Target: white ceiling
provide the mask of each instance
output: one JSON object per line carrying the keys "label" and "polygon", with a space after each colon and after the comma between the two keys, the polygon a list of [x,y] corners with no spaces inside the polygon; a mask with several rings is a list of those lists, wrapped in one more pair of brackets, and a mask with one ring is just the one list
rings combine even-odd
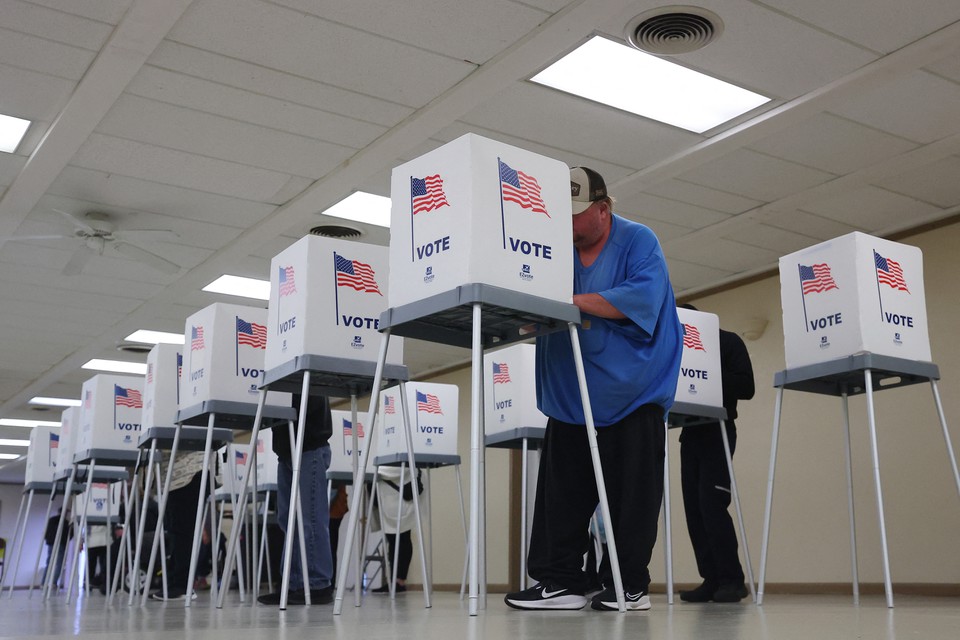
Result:
{"label": "white ceiling", "polygon": [[[137,328],[182,332],[185,316],[223,297],[199,289],[224,272],[267,279],[270,258],[318,224],[336,221],[317,214],[357,189],[388,196],[391,168],[470,131],[576,164],[590,165],[605,176],[622,214],[650,225],[663,241],[677,295],[689,295],[767,271],[780,255],[856,229],[884,236],[960,213],[960,4],[955,0],[694,0],[723,18],[724,30],[718,41],[677,61],[768,96],[772,103],[732,124],[698,135],[587,102],[531,83],[527,79],[596,32],[620,39],[631,17],[669,3],[653,0],[270,0],[0,0],[0,112],[35,121],[17,153],[0,156],[0,417],[45,417],[25,404],[34,395],[75,396],[90,374],[78,366],[92,357],[144,358],[117,352],[116,345]],[[119,229],[171,229],[180,237],[144,245],[182,267],[168,276],[108,249],[76,276],[60,273],[83,242],[73,239],[17,240],[11,236],[71,234],[70,222],[56,211],[109,213]],[[408,341],[407,358],[414,374],[463,360],[464,351]],[[387,244],[387,230],[362,226],[364,241]],[[23,429],[5,428],[0,437],[24,437]]]}

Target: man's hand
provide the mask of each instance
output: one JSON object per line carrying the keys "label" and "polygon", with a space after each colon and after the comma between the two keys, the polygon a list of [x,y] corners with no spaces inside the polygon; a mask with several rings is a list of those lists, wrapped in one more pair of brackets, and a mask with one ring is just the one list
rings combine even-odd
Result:
{"label": "man's hand", "polygon": [[584,313],[598,317],[610,319],[624,319],[626,316],[599,294],[595,293],[589,293],[587,294],[575,294],[573,297],[573,303]]}

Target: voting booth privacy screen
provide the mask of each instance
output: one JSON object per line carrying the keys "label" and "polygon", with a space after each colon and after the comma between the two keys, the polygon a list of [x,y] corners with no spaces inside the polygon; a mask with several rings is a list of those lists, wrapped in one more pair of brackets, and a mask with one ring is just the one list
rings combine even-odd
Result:
{"label": "voting booth privacy screen", "polygon": [[115,451],[136,450],[138,440],[142,430],[143,392],[144,378],[139,376],[129,376],[106,374],[101,374],[89,379],[83,384],[81,392],[80,423],[74,448],[76,454],[94,449]]}
{"label": "voting booth privacy screen", "polygon": [[179,403],[179,391],[183,357],[183,346],[168,344],[156,344],[147,356],[147,371],[144,384],[142,425],[147,429],[154,427],[170,427],[175,425]]}
{"label": "voting booth privacy screen", "polygon": [[112,521],[119,520],[119,510],[121,502],[122,482],[105,483],[93,482],[85,491],[76,495],[74,499],[73,513],[78,519],[84,512],[84,503],[89,492],[89,500],[86,513],[88,520],[92,520],[92,524],[98,524],[98,518],[105,518],[109,515]]}
{"label": "voting booth privacy screen", "polygon": [[[183,369],[180,392],[180,410],[211,400],[256,403],[264,372],[264,360],[267,341],[267,310],[261,308],[215,303],[188,317],[185,324],[186,343],[183,348]],[[272,392],[267,393],[266,404],[276,406],[291,406],[291,394]]]}
{"label": "voting booth privacy screen", "polygon": [[[318,355],[376,362],[380,349],[379,317],[387,309],[388,283],[388,248],[376,245],[307,235],[273,258],[271,265],[271,290],[267,323],[267,341],[265,367],[268,372],[300,355]],[[390,340],[386,363],[402,364],[402,338],[395,337]]]}
{"label": "voting booth privacy screen", "polygon": [[860,352],[866,352],[918,361],[931,361],[923,280],[922,253],[918,248],[854,232],[783,257],[779,260],[786,362],[787,369],[837,359]]}
{"label": "voting booth privacy screen", "polygon": [[715,314],[679,308],[677,312],[683,331],[683,345],[680,370],[675,398],[676,402],[715,407],[723,407],[722,382],[720,365],[719,320]]}
{"label": "voting booth privacy screen", "polygon": [[59,439],[57,443],[57,451],[55,459],[56,473],[57,478],[66,477],[72,467],[76,441],[80,423],[81,407],[69,407],[61,413],[61,426],[59,430]]}
{"label": "voting booth privacy screen", "polygon": [[389,307],[400,306],[472,283],[487,284],[543,298],[569,303],[572,298],[572,234],[569,168],[562,162],[469,133],[392,170]]}
{"label": "voting booth privacy screen", "polygon": [[497,351],[484,354],[484,411],[485,435],[489,437],[505,432],[526,428],[546,428],[547,417],[536,408],[536,381],[535,364],[536,348],[534,344],[517,344]]}
{"label": "voting booth privacy screen", "polygon": [[60,443],[60,430],[48,427],[36,427],[31,430],[26,458],[25,477],[24,484],[37,483],[52,483],[56,466]]}
{"label": "voting booth privacy screen", "polygon": [[353,468],[354,434],[357,434],[357,453],[361,455],[365,444],[368,429],[364,423],[364,414],[358,413],[356,423],[354,422],[350,411],[335,410],[331,412],[333,429],[329,444],[331,448],[331,463],[328,469],[328,473],[335,474],[353,474]]}
{"label": "voting booth privacy screen", "polygon": [[[424,454],[430,456],[457,456],[458,405],[459,391],[457,385],[411,382],[405,384],[406,400],[414,454]],[[406,451],[402,407],[400,396],[400,385],[384,389],[380,394],[381,407],[378,415],[380,434],[377,439],[376,460],[378,464],[384,461],[406,462]]]}

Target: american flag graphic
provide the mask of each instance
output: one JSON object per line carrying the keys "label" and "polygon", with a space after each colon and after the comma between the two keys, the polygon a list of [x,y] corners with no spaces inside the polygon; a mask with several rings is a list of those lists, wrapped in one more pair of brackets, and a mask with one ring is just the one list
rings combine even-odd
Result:
{"label": "american flag graphic", "polygon": [[87,409],[91,408],[92,400],[92,391],[86,390],[84,397],[84,408]]}
{"label": "american flag graphic", "polygon": [[411,177],[411,188],[412,210],[413,215],[423,212],[427,212],[445,206],[450,206],[446,199],[443,187],[443,181],[439,173],[422,179]]}
{"label": "american flag graphic", "polygon": [[257,447],[257,453],[259,454],[264,453],[265,449],[265,444],[263,439],[262,438],[258,438],[256,443]]}
{"label": "american flag graphic", "polygon": [[177,353],[177,375],[178,379],[182,377],[182,371],[183,357],[181,353]]}
{"label": "american flag graphic", "polygon": [[385,414],[396,414],[396,407],[395,398],[392,396],[384,396],[384,410]]}
{"label": "american flag graphic", "polygon": [[50,434],[50,438],[49,447],[51,449],[58,449],[60,437],[56,434]]}
{"label": "american flag graphic", "polygon": [[235,460],[236,464],[246,465],[248,456],[247,452],[237,451],[235,453]]}
{"label": "american flag graphic", "polygon": [[509,383],[511,380],[509,374],[508,363],[501,363],[493,362],[493,383],[498,384]]}
{"label": "american flag graphic", "polygon": [[204,349],[204,331],[202,326],[196,327],[191,325],[191,351],[200,350]]}
{"label": "american flag graphic", "polygon": [[382,296],[375,278],[375,272],[370,265],[354,260],[349,260],[335,253],[335,266],[337,278],[337,286],[346,286],[362,292],[376,293]]}
{"label": "american flag graphic", "polygon": [[[352,422],[346,419],[342,419],[343,425],[343,435],[346,437],[352,437],[353,433]],[[358,437],[362,439],[365,435],[364,430],[362,423],[357,422],[358,433]]]}
{"label": "american flag graphic", "polygon": [[417,411],[424,411],[430,413],[439,414],[443,415],[438,397],[432,394],[426,394],[416,391]]}
{"label": "american flag graphic", "polygon": [[804,296],[809,293],[817,293],[839,288],[831,275],[830,267],[825,263],[809,266],[799,265],[799,270],[802,292]]}
{"label": "american flag graphic", "polygon": [[549,216],[544,202],[541,196],[541,189],[536,178],[514,169],[502,161],[498,159],[502,194],[503,200],[513,202],[526,209]]}
{"label": "american flag graphic", "polygon": [[148,363],[148,365],[146,377],[146,382],[148,383],[152,383],[153,379],[153,363]]}
{"label": "american flag graphic", "polygon": [[120,406],[134,408],[143,408],[141,392],[135,389],[124,388],[118,385],[115,385],[115,406]]}
{"label": "american flag graphic", "polygon": [[237,343],[241,345],[246,345],[256,348],[265,349],[267,340],[267,326],[245,321],[237,316],[236,319],[236,325]]}
{"label": "american flag graphic", "polygon": [[701,350],[705,351],[705,347],[702,343],[699,330],[693,325],[687,324],[683,324],[683,343],[684,347],[696,350]]}
{"label": "american flag graphic", "polygon": [[878,281],[900,291],[904,291],[909,293],[903,274],[903,270],[898,262],[888,258],[885,258],[874,250],[874,255]]}
{"label": "american flag graphic", "polygon": [[296,293],[294,268],[290,266],[288,267],[279,267],[279,297],[283,297],[291,294]]}

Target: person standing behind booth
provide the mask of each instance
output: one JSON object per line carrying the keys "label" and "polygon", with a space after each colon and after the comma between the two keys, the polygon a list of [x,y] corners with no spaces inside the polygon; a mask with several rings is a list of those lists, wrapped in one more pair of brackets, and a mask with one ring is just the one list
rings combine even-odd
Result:
{"label": "person standing behind booth", "polygon": [[191,586],[188,594],[187,583],[193,545],[194,528],[201,491],[207,496],[209,491],[201,486],[202,469],[204,455],[202,451],[178,453],[174,462],[164,519],[164,528],[167,539],[167,551],[169,555],[167,585],[168,589],[166,598],[162,590],[158,590],[150,595],[151,600],[167,601],[184,600],[188,597],[196,599],[196,594]]}
{"label": "person standing behind booth", "polygon": [[57,514],[48,519],[45,529],[44,539],[47,550],[47,564],[43,576],[43,582],[46,582],[47,571],[53,568],[54,572],[52,579],[53,588],[58,589],[69,540],[73,534],[73,527],[71,521],[71,514],[69,508],[63,518],[63,524],[59,547],[55,550],[54,545],[56,541],[57,529],[63,509],[61,507]]}
{"label": "person standing behind booth", "polygon": [[[582,322],[579,337],[612,522],[612,532],[618,548],[626,607],[630,610],[650,609],[648,565],[656,539],[663,489],[664,445],[664,414],[673,404],[681,359],[682,333],[665,259],[655,234],[645,226],[615,215],[602,176],[587,167],[575,167],[570,171],[573,212],[574,274],[573,303],[581,310]],[[584,414],[569,332],[557,332],[537,338],[537,405],[549,418],[542,449],[528,563],[530,575],[540,583],[524,591],[507,594],[505,604],[518,609],[580,609],[586,605],[587,578],[582,565],[588,543],[588,523],[599,501],[587,437]],[[611,571],[600,576],[605,589],[592,598],[591,607],[598,610],[618,610]]]}
{"label": "person standing behind booth", "polygon": [[[702,584],[694,589],[680,592],[680,599],[687,602],[738,602],[748,594],[738,554],[738,543],[733,522],[728,511],[731,500],[731,484],[719,421],[682,428],[681,435],[681,482],[687,526]],[[735,422],[738,400],[750,400],[755,394],[755,385],[751,361],[744,342],[737,334],[720,329],[719,336],[723,405],[727,413],[726,427],[731,458],[735,452],[737,437]],[[683,304],[683,308],[697,311],[693,305]]]}
{"label": "person standing behind booth", "polygon": [[[308,396],[307,411],[300,471],[299,493],[301,502],[311,604],[326,604],[332,602],[333,559],[331,550],[329,526],[329,510],[326,474],[330,464],[331,452],[328,442],[332,432],[332,420],[328,398],[322,396]],[[283,421],[273,428],[272,448],[279,458],[277,502],[278,521],[286,536],[292,534],[284,530],[288,524],[293,471],[288,425]],[[306,604],[300,556],[300,546],[295,538],[292,548],[290,587],[287,604]],[[260,604],[279,605],[282,594],[280,590],[258,597]],[[293,405],[299,414],[301,396],[294,394]]]}

